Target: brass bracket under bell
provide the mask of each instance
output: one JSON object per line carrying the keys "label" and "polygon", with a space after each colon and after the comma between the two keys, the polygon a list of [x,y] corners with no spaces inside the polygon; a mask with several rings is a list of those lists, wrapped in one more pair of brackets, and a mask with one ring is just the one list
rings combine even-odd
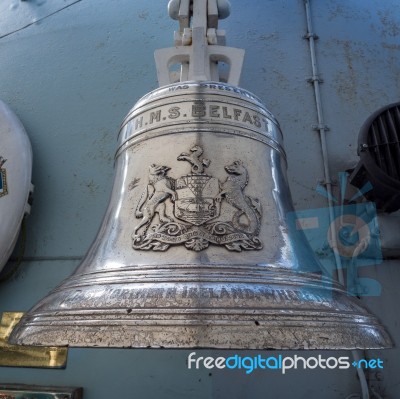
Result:
{"label": "brass bracket under bell", "polygon": [[0,367],[21,367],[44,368],[63,368],[66,366],[68,350],[67,348],[53,347],[43,347],[12,345],[8,343],[8,339],[14,327],[17,325],[24,313],[20,312],[3,312],[0,325]]}

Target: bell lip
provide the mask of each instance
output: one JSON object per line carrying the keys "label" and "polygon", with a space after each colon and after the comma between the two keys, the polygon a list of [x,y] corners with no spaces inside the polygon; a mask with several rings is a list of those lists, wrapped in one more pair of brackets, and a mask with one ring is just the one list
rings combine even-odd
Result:
{"label": "bell lip", "polygon": [[[320,275],[301,272],[294,272],[278,268],[269,272],[268,278],[274,281],[268,286],[273,290],[284,290],[288,283],[281,281],[291,276],[297,278],[298,291],[303,283],[307,294],[313,295],[313,291],[328,292],[329,284],[334,300],[327,305],[322,299],[317,303],[312,302],[312,309],[303,309],[289,300],[277,310],[272,300],[262,308],[253,307],[255,300],[244,308],[223,309],[221,304],[220,309],[196,308],[186,310],[180,302],[181,309],[171,311],[167,305],[163,308],[117,307],[117,302],[109,308],[95,308],[95,303],[89,301],[78,309],[45,309],[43,303],[50,305],[54,303],[52,299],[69,291],[74,292],[78,288],[73,284],[84,275],[74,275],[68,279],[25,315],[10,336],[9,342],[20,345],[86,347],[192,349],[277,350],[342,350],[365,349],[387,349],[393,347],[392,339],[375,316],[369,313],[359,301],[348,296],[343,287]],[[85,281],[80,289],[87,290],[90,298],[90,289],[94,290],[93,281]],[[347,311],[334,308],[338,300]],[[135,283],[126,285],[127,292],[134,288]],[[260,284],[255,284],[253,289],[255,293]],[[121,286],[114,281],[111,286]],[[318,286],[307,284],[319,282]]]}
{"label": "bell lip", "polygon": [[[83,329],[73,331],[69,341],[57,340],[38,340],[40,334],[28,336],[15,335],[9,339],[9,343],[20,345],[55,347],[86,348],[135,349],[176,349],[187,350],[191,349],[236,350],[339,350],[371,350],[392,349],[394,345],[390,337],[382,327],[376,329],[370,337],[364,337],[354,342],[350,342],[349,338],[359,331],[349,331],[341,335],[342,340],[335,342],[333,333],[331,342],[325,342],[329,340],[325,333],[324,342],[318,341],[311,343],[315,330],[311,331],[307,328],[301,329],[285,329],[285,334],[291,334],[295,333],[297,337],[304,340],[300,342],[265,341],[265,337],[257,333],[258,339],[254,339],[254,328],[244,329],[238,333],[241,338],[226,340],[226,327],[212,332],[210,341],[204,342],[187,342],[184,338],[180,341],[175,338],[182,336],[183,330],[179,329],[170,330],[163,328],[162,332],[175,342],[146,341],[148,340],[134,341],[131,336],[125,337],[122,341],[117,339],[100,341],[90,341],[84,334],[88,332],[93,333],[93,327],[89,327],[87,331]],[[115,336],[120,335],[118,330],[112,331],[106,330],[102,333],[110,332]],[[63,332],[64,328],[54,329],[53,333]],[[143,329],[138,334],[146,334]],[[283,331],[280,326],[279,331]],[[218,336],[223,337],[218,340]],[[246,340],[242,341],[244,336]]]}

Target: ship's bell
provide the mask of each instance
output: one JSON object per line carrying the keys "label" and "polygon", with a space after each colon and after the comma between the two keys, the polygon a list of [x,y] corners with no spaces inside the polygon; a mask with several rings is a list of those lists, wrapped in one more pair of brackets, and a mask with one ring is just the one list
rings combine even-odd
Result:
{"label": "ship's bell", "polygon": [[11,342],[32,345],[127,347],[282,349],[331,349],[382,348],[391,346],[390,338],[377,319],[339,285],[325,275],[301,232],[292,237],[287,217],[293,210],[286,174],[287,162],[278,122],[255,95],[230,83],[226,83],[198,79],[164,85],[141,98],[127,116],[119,133],[119,146],[116,153],[116,174],[110,203],[97,238],[76,272],[27,313],[12,334]]}

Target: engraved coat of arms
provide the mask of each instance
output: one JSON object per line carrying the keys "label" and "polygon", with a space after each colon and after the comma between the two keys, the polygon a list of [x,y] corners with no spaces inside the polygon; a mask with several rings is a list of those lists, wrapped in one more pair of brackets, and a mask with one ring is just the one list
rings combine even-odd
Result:
{"label": "engraved coat of arms", "polygon": [[[228,175],[225,182],[221,182],[216,178],[205,173],[205,169],[211,164],[210,160],[202,158],[203,149],[197,145],[191,148],[189,153],[181,153],[176,160],[189,162],[191,166],[191,173],[175,179],[166,175],[170,169],[168,166],[153,164],[149,166],[149,174],[148,183],[138,202],[135,213],[136,217],[141,219],[134,229],[132,237],[132,247],[137,250],[144,250],[165,251],[172,245],[184,244],[187,249],[197,251],[205,250],[210,244],[222,246],[229,250],[236,251],[262,249],[262,244],[258,237],[261,223],[262,209],[259,200],[244,194],[249,179],[247,170],[242,161],[238,160],[224,167]],[[230,220],[221,219],[221,211],[224,201],[235,210]],[[173,217],[166,214],[166,200],[173,201]],[[155,217],[158,213],[158,224]]]}

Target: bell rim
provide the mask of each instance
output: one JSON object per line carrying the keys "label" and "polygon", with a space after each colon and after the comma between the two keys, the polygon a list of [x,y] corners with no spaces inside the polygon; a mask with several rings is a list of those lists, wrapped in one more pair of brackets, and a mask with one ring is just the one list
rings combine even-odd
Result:
{"label": "bell rim", "polygon": [[[217,288],[209,298],[192,297],[187,299],[182,291],[177,298],[172,296],[160,303],[158,298],[139,298],[136,303],[132,299],[129,305],[121,299],[147,284],[138,281],[127,284],[104,282],[100,284],[85,284],[78,287],[73,285],[73,281],[82,281],[82,275],[75,275],[64,282],[25,316],[11,334],[10,342],[23,345],[87,347],[141,348],[154,347],[161,348],[258,349],[380,349],[393,347],[390,337],[377,318],[366,310],[359,301],[347,296],[344,288],[325,277],[309,273],[288,271],[278,268],[270,271],[269,279],[277,278],[269,287],[271,294],[266,300],[260,285],[241,283],[241,287],[251,287],[253,299],[226,298],[229,286],[241,288],[237,282],[225,282],[226,292],[218,297]],[[65,301],[56,298],[78,290],[85,291],[88,299],[79,301],[79,308],[68,309]],[[310,301],[303,302],[293,294],[293,278],[298,279],[297,291],[310,296]],[[101,306],[93,296],[96,291],[108,299],[109,306]],[[192,279],[192,286],[205,285],[204,289],[220,286],[218,282],[203,283]],[[106,293],[124,286],[124,291],[120,291],[113,299]],[[175,282],[169,286],[182,287],[188,282]],[[152,282],[148,282],[146,288],[150,294]],[[248,270],[242,266],[235,265],[237,269]],[[293,277],[284,283],[283,277]],[[348,310],[337,308],[339,303]],[[212,265],[208,265],[204,268],[209,271]],[[278,291],[280,304],[276,300]],[[292,288],[287,290],[289,282]],[[311,286],[307,282],[316,283]]]}

